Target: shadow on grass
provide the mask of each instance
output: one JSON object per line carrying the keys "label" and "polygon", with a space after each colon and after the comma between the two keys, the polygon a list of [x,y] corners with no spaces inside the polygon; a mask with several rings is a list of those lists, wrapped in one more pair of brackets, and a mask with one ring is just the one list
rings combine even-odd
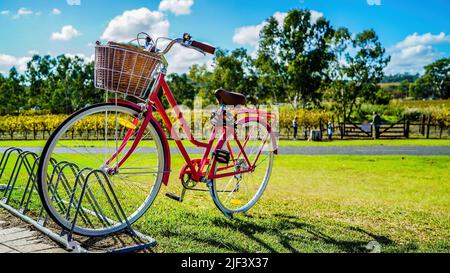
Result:
{"label": "shadow on grass", "polygon": [[[157,236],[164,236],[173,242],[188,241],[196,246],[197,252],[202,250],[216,252],[236,252],[243,253],[266,252],[274,253],[281,252],[285,253],[314,252],[345,252],[358,253],[371,251],[367,247],[369,242],[375,241],[382,245],[382,250],[397,245],[392,240],[385,236],[372,233],[361,228],[341,223],[333,225],[325,222],[307,222],[300,217],[283,213],[262,216],[258,214],[238,215],[233,221],[218,215],[206,219],[202,216],[186,211],[183,215],[184,220],[182,229],[165,229]],[[200,228],[197,223],[202,223]],[[215,229],[207,232],[204,230]]]}
{"label": "shadow on grass", "polygon": [[[355,237],[362,238],[361,234],[368,236],[371,240],[360,240],[362,239],[346,240],[338,239],[339,236],[328,235],[324,229],[312,224],[303,222],[298,218],[292,215],[282,214],[275,214],[269,219],[257,219],[261,222],[256,223],[253,217],[246,216],[230,221],[226,219],[215,219],[214,224],[232,229],[241,233],[260,246],[270,252],[278,252],[279,248],[256,236],[258,234],[266,234],[276,237],[279,244],[284,248],[281,252],[290,252],[295,253],[302,252],[298,245],[325,244],[327,249],[334,248],[344,252],[366,252],[370,251],[366,247],[369,241],[376,241],[381,244],[386,245],[392,245],[394,242],[385,236],[373,234],[358,227],[348,226],[342,227],[344,232],[350,236],[353,235],[360,235]],[[250,250],[244,249],[245,253]],[[354,234],[355,232],[360,234]]]}

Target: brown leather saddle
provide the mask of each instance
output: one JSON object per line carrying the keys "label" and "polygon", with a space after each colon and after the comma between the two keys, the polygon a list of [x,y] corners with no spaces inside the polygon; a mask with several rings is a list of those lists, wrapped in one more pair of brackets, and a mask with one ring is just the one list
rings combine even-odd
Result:
{"label": "brown leather saddle", "polygon": [[242,94],[235,92],[229,91],[221,88],[215,91],[215,95],[218,100],[220,104],[237,106],[238,105],[245,105],[246,103],[246,97]]}

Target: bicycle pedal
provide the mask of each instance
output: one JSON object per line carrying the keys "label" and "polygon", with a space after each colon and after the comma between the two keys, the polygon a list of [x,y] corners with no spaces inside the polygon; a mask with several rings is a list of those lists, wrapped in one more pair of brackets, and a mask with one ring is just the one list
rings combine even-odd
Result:
{"label": "bicycle pedal", "polygon": [[230,154],[229,152],[225,150],[218,149],[213,152],[213,156],[214,156],[217,162],[225,164],[228,164],[230,160]]}
{"label": "bicycle pedal", "polygon": [[183,200],[183,198],[172,193],[168,192],[167,191],[165,195],[171,199],[176,200],[174,201],[182,202]]}

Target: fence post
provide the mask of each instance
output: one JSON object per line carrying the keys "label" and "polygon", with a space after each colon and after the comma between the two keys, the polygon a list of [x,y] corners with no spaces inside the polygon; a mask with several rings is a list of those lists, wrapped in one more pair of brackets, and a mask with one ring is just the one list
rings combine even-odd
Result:
{"label": "fence post", "polygon": [[420,134],[421,132],[424,137],[425,135],[425,114],[423,114],[422,117],[421,122],[421,126],[419,127],[420,129]]}
{"label": "fence post", "polygon": [[375,124],[372,124],[371,127],[370,137],[374,139],[376,139],[376,136],[374,136],[374,128]]}
{"label": "fence post", "polygon": [[406,124],[407,122],[406,117],[407,116],[403,115],[403,120],[402,118],[403,124],[403,135],[405,138],[409,138],[407,137],[407,133],[406,130],[407,132]]}
{"label": "fence post", "polygon": [[427,127],[426,134],[426,138],[429,139],[430,130],[431,116],[431,115],[428,116]]}
{"label": "fence post", "polygon": [[406,120],[405,133],[405,137],[408,138],[409,138],[410,126],[410,121],[408,120]]}
{"label": "fence post", "polygon": [[322,124],[322,120],[320,118],[319,121],[319,126],[320,136],[322,139],[322,128],[323,128]]}

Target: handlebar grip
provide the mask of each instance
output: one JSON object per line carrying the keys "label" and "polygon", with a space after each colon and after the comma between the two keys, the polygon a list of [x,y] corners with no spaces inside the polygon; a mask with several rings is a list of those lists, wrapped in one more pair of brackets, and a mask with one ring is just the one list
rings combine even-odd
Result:
{"label": "handlebar grip", "polygon": [[197,48],[200,49],[205,52],[213,55],[215,52],[216,48],[212,46],[199,42],[196,41],[192,41],[192,46]]}

